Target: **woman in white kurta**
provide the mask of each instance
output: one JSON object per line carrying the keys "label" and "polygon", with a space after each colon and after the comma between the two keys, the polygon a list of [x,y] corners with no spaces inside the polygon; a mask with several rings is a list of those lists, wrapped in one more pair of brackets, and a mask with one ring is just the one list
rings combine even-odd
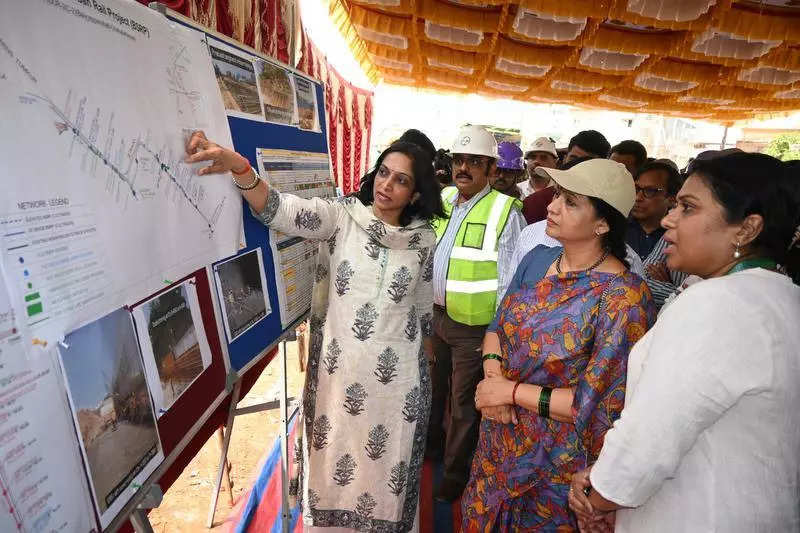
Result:
{"label": "woman in white kurta", "polygon": [[573,476],[569,503],[587,530],[608,530],[615,508],[617,532],[798,532],[800,526],[800,295],[800,263],[800,177],[791,175],[790,167],[766,155],[740,153],[697,163],[677,197],[679,205],[663,220],[668,268],[704,277],[666,305],[653,328],[636,344],[629,357],[626,403],[621,417],[606,434],[603,448],[593,467]]}
{"label": "woman in white kurta", "polygon": [[189,145],[190,161],[214,160],[209,172],[232,170],[235,181],[258,218],[268,226],[283,233],[320,241],[311,309],[309,358],[303,400],[303,430],[300,486],[306,529],[328,528],[363,531],[400,532],[414,530],[431,392],[428,363],[430,324],[432,312],[432,265],[435,237],[428,220],[442,210],[430,160],[415,144],[397,142],[380,155],[374,170],[365,176],[359,194],[338,200],[306,199],[280,193],[258,179],[242,156],[208,142],[202,135],[196,135]]}

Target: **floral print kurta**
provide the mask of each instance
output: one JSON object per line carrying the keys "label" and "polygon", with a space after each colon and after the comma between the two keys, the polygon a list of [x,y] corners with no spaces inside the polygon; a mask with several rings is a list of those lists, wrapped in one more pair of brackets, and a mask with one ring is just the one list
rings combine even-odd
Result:
{"label": "floral print kurta", "polygon": [[405,227],[393,227],[382,222],[355,197],[333,200],[303,199],[270,189],[268,204],[259,217],[265,224],[283,233],[321,240],[311,307],[309,355],[302,411],[303,434],[298,463],[304,522],[308,526],[345,528],[359,531],[404,532],[414,528],[430,401],[430,378],[426,359],[422,350],[422,337],[430,334],[432,310],[432,262],[436,236],[428,223],[417,219]]}
{"label": "floral print kurta", "polygon": [[573,272],[546,277],[530,286],[524,283],[517,288],[511,287],[500,305],[496,332],[500,339],[503,373],[510,380],[557,388],[574,387],[574,425],[540,417],[535,411],[516,408],[519,423],[515,425],[482,419],[479,442],[472,467],[470,481],[463,497],[463,530],[469,532],[520,531],[577,531],[576,522],[568,507],[567,494],[572,474],[594,462],[602,446],[603,437],[623,408],[628,352],[644,334],[654,319],[654,308],[645,282],[637,275],[627,271],[617,277],[603,272]]}

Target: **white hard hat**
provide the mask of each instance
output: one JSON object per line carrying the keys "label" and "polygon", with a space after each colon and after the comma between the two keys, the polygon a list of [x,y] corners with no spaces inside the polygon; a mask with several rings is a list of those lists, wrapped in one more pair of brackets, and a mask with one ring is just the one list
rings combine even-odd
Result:
{"label": "white hard hat", "polygon": [[548,153],[552,155],[557,158],[558,156],[555,144],[550,138],[546,137],[539,137],[534,141],[530,144],[525,154],[525,157],[529,157],[532,153],[537,152],[541,152]]}
{"label": "white hard hat", "polygon": [[461,128],[453,144],[451,151],[452,154],[459,154],[480,155],[498,159],[497,143],[493,135],[484,128],[480,126],[467,125]]}

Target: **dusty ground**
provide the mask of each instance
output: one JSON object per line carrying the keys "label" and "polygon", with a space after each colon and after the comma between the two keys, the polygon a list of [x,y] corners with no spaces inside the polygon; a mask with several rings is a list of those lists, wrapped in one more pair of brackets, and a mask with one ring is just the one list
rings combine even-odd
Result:
{"label": "dusty ground", "polygon": [[[150,513],[149,517],[155,533],[167,533],[207,531],[206,523],[220,452],[220,444],[215,433],[164,496],[161,506]],[[277,410],[244,415],[235,420],[228,457],[231,464],[234,504],[249,490],[262,457],[271,449],[279,433],[279,414]],[[239,403],[239,407],[276,400],[280,392],[280,358],[276,357],[263,372],[247,396]],[[287,346],[287,371],[289,396],[298,396],[301,390],[304,377],[299,371],[296,343],[291,341]],[[229,494],[225,490],[223,484],[216,509],[214,527],[209,531],[220,531],[224,529],[224,522],[231,509]]]}

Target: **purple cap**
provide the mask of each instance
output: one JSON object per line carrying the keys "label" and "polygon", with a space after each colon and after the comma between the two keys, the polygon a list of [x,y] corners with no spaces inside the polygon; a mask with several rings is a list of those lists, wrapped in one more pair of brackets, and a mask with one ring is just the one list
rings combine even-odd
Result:
{"label": "purple cap", "polygon": [[515,143],[505,141],[498,144],[498,153],[499,157],[497,161],[497,167],[501,169],[522,170],[524,167],[522,157],[523,154],[521,148]]}

